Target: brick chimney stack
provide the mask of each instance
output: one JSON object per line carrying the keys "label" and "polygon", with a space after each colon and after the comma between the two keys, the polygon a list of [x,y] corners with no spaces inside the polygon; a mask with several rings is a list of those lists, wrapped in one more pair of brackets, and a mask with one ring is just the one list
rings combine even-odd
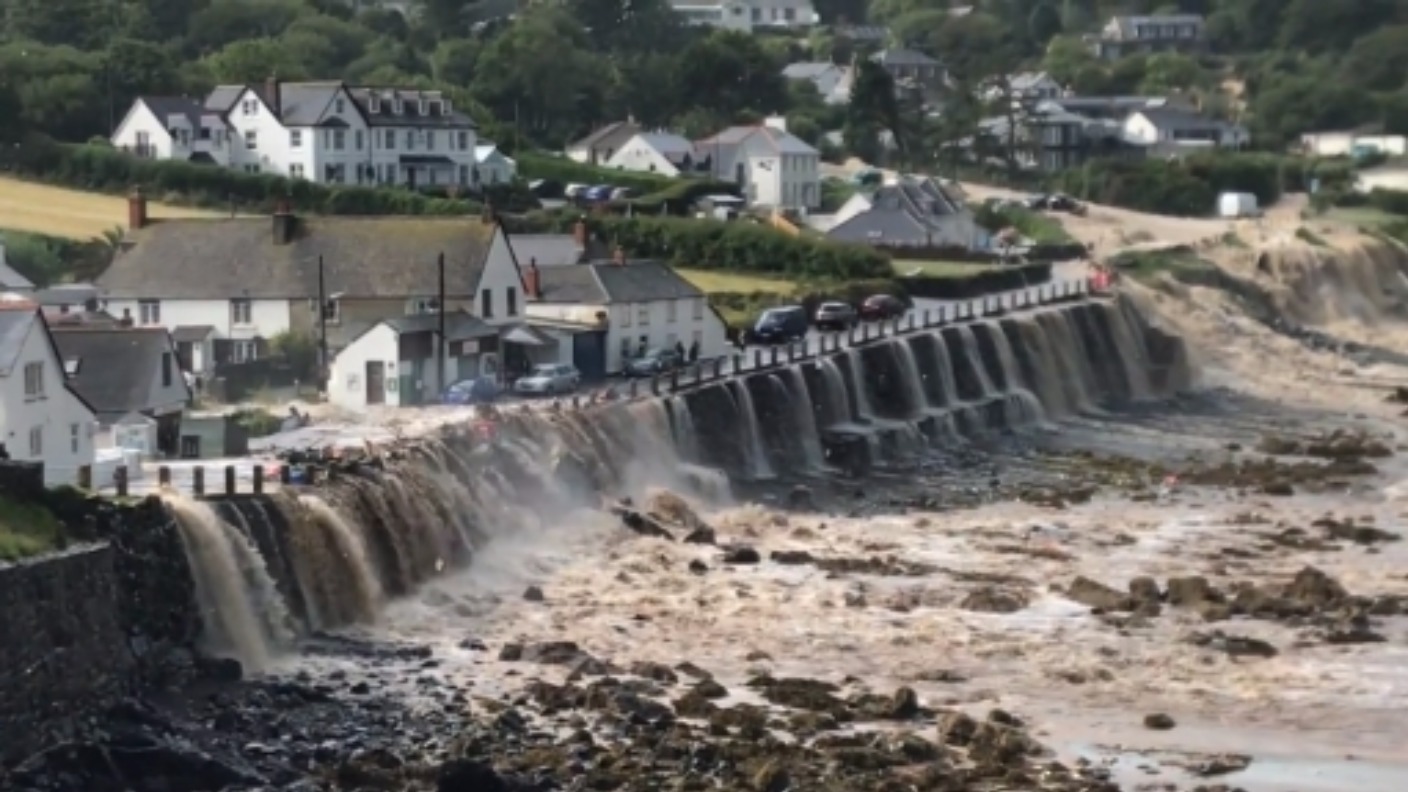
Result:
{"label": "brick chimney stack", "polygon": [[529,299],[541,299],[541,279],[540,272],[535,258],[531,258],[525,276],[525,288],[526,294]]}
{"label": "brick chimney stack", "polygon": [[276,73],[272,73],[266,80],[265,87],[265,99],[269,104],[275,116],[281,118],[281,83]]}
{"label": "brick chimney stack", "polygon": [[129,230],[139,230],[146,226],[148,220],[147,209],[147,200],[140,187],[133,189],[128,198],[129,219]]}

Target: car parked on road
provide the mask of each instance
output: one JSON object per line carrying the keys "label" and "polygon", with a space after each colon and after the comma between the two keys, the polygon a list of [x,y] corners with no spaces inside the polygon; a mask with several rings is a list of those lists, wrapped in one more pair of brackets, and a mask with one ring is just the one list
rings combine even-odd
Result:
{"label": "car parked on road", "polygon": [[575,367],[567,364],[538,364],[532,369],[529,374],[517,380],[514,385],[514,392],[524,396],[542,395],[555,395],[568,393],[576,389],[580,383],[580,374]]}
{"label": "car parked on road", "polygon": [[629,361],[626,366],[626,375],[634,377],[648,377],[667,372],[681,366],[683,362],[677,351],[669,348],[656,348],[648,351],[643,355]]}
{"label": "car parked on road", "polygon": [[842,302],[825,302],[819,306],[814,316],[814,323],[817,328],[823,330],[843,331],[848,330],[858,322],[858,315],[856,310],[852,305]]}
{"label": "car parked on road", "polygon": [[902,316],[907,310],[905,303],[895,296],[886,294],[877,294],[866,298],[860,309],[860,315],[863,320],[874,321],[880,321],[892,319]]}
{"label": "car parked on road", "polygon": [[805,338],[810,326],[805,309],[799,305],[770,308],[764,311],[748,334],[747,341],[751,343],[771,345],[789,343]]}
{"label": "car parked on road", "polygon": [[447,387],[441,395],[440,402],[446,405],[459,405],[490,404],[497,400],[500,393],[498,384],[493,377],[484,376],[461,380]]}

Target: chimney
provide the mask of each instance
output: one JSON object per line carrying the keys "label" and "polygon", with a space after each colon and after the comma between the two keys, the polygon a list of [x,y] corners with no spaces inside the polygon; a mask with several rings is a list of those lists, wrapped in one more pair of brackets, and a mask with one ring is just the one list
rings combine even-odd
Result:
{"label": "chimney", "polygon": [[579,218],[577,222],[574,224],[573,233],[576,245],[579,251],[586,249],[588,241],[588,227],[584,218]]}
{"label": "chimney", "polygon": [[624,249],[619,245],[617,245],[614,251],[613,261],[616,266],[625,266],[627,262],[626,259],[626,255]]}
{"label": "chimney", "polygon": [[276,117],[281,117],[281,84],[276,73],[272,73],[266,80],[265,87],[265,99],[269,104]]}
{"label": "chimney", "polygon": [[279,198],[272,220],[272,229],[273,241],[275,245],[289,245],[293,239],[297,220],[291,209],[291,204],[288,198]]}
{"label": "chimney", "polygon": [[139,230],[147,224],[147,199],[139,186],[131,192],[128,199],[129,213],[129,229],[134,230]]}
{"label": "chimney", "polygon": [[530,299],[541,299],[541,284],[540,273],[535,257],[529,261],[528,269],[525,275],[525,286],[526,296]]}

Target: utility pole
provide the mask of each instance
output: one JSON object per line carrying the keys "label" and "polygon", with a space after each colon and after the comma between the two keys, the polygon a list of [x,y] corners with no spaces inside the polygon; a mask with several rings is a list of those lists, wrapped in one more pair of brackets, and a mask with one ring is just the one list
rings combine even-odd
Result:
{"label": "utility pole", "polygon": [[438,384],[442,392],[446,385],[446,301],[445,256],[442,251],[438,257],[438,322],[439,326],[437,356],[438,372]]}
{"label": "utility pole", "polygon": [[317,261],[318,283],[318,325],[319,333],[318,364],[319,368],[318,375],[323,394],[328,394],[328,366],[327,323],[327,298],[325,284],[323,255],[319,255]]}

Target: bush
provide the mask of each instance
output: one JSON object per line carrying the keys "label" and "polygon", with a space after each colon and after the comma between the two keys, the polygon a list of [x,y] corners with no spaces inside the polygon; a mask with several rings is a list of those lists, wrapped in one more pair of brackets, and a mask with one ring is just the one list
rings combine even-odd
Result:
{"label": "bush", "polygon": [[345,215],[459,215],[479,212],[480,206],[468,200],[428,196],[404,189],[384,187],[333,187],[267,174],[246,174],[215,166],[184,162],[140,159],[105,146],[64,144],[39,136],[31,136],[19,145],[0,152],[0,169],[24,177],[85,190],[123,194],[138,186],[156,199],[202,206],[269,212],[280,198],[288,197],[296,210],[316,214]]}
{"label": "bush", "polygon": [[1386,213],[1401,216],[1408,216],[1408,191],[1375,188],[1367,196],[1367,205]]}
{"label": "bush", "polygon": [[642,195],[660,192],[676,184],[679,180],[659,174],[620,170],[581,163],[564,157],[559,157],[537,152],[519,151],[515,158],[519,176],[526,180],[545,179],[560,182],[564,184],[606,185],[629,188]]}
{"label": "bush", "polygon": [[[889,277],[892,273],[888,257],[870,247],[835,243],[807,236],[792,236],[764,225],[741,221],[731,222],[664,217],[620,217],[609,215],[591,215],[586,218],[591,233],[613,245],[619,245],[632,256],[657,259],[675,266],[697,269],[776,274],[798,279],[826,281]],[[568,232],[578,217],[568,212],[542,216],[551,221],[554,231]]]}
{"label": "bush", "polygon": [[1154,213],[1188,216],[1207,216],[1215,210],[1218,195],[1223,192],[1248,192],[1254,194],[1262,206],[1274,204],[1285,191],[1305,191],[1313,178],[1320,190],[1332,190],[1354,181],[1353,164],[1344,161],[1318,160],[1261,153],[1216,151],[1191,155],[1181,160],[1148,160],[1132,161],[1109,159],[1094,160],[1081,167],[1061,174],[1058,180],[1060,189],[1080,199]]}

